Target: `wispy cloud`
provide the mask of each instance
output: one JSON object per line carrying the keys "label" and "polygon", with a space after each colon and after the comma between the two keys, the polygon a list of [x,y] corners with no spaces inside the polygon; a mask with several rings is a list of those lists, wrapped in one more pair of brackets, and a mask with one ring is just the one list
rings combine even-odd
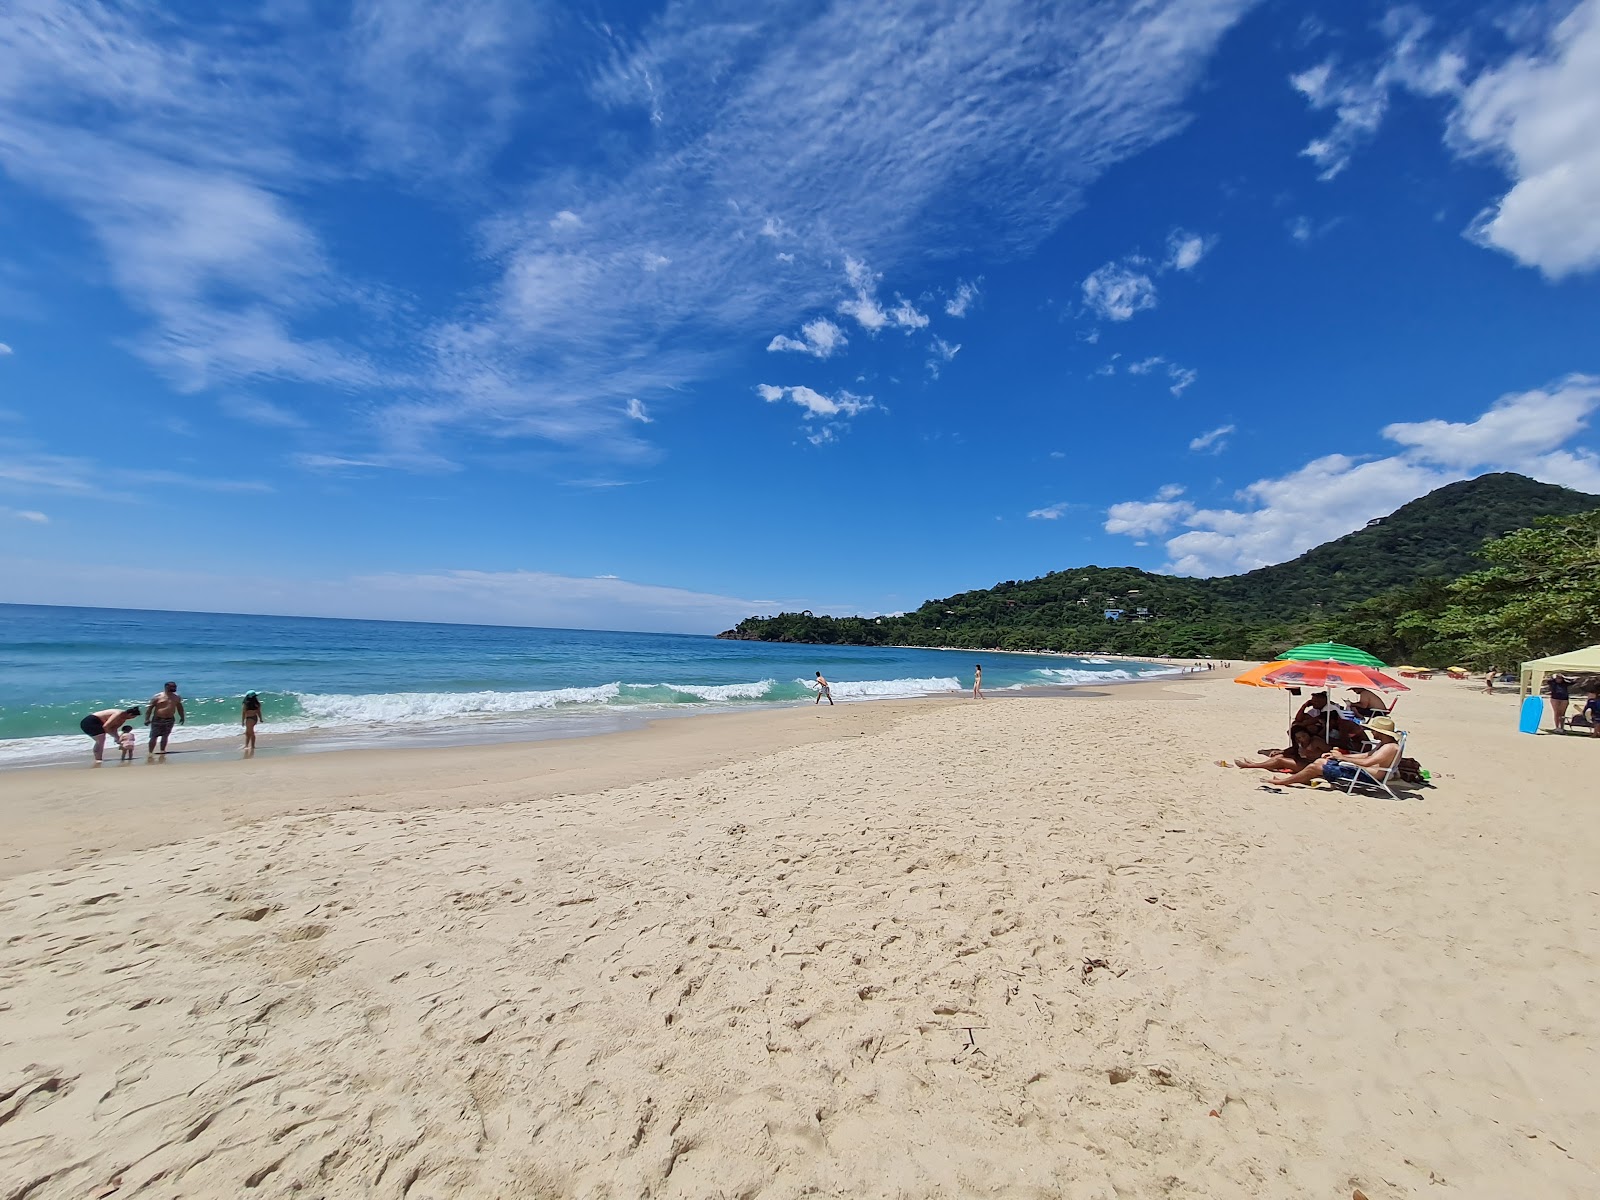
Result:
{"label": "wispy cloud", "polygon": [[1072,506],[1067,502],[1059,502],[1051,505],[1029,511],[1026,516],[1030,519],[1047,520],[1053,521],[1058,519]]}
{"label": "wispy cloud", "polygon": [[11,346],[4,343],[0,343],[0,357],[4,357],[11,356],[14,352]]}
{"label": "wispy cloud", "polygon": [[45,513],[35,510],[21,510],[0,506],[0,516],[33,524],[48,524],[50,519]]}
{"label": "wispy cloud", "polygon": [[[1254,0],[1155,0],[1114,12],[1088,0],[1027,9],[956,2],[759,8],[728,15],[709,0],[669,1],[641,32],[619,36],[597,26],[562,45],[591,55],[575,67],[548,49],[546,9],[505,0],[466,0],[448,9],[411,0],[356,3],[332,32],[301,20],[302,5],[270,5],[252,23],[198,12],[179,29],[158,9],[16,2],[0,30],[0,166],[24,185],[59,201],[93,233],[114,284],[149,323],[135,350],[183,388],[225,390],[270,378],[380,398],[314,410],[359,426],[349,437],[371,447],[350,457],[423,462],[454,433],[548,439],[622,456],[639,453],[640,426],[626,411],[706,377],[742,337],[837,309],[843,262],[871,263],[872,288],[842,291],[861,329],[923,330],[930,319],[908,296],[937,295],[949,282],[928,276],[928,250],[999,258],[1031,249],[1081,205],[1084,189],[1110,167],[1183,127],[1182,101],[1219,39]],[[320,202],[355,173],[494,212],[468,234],[490,278],[422,304],[351,274],[319,225]],[[638,117],[649,135],[618,142],[602,167],[526,161],[514,181],[489,175],[498,150],[557,108],[578,136]],[[943,309],[952,318],[968,312],[977,284],[958,284]]]}
{"label": "wispy cloud", "polygon": [[956,319],[964,318],[980,295],[981,280],[960,283],[952,294],[945,300],[944,309],[946,315]]}
{"label": "wispy cloud", "polygon": [[1188,271],[1196,267],[1215,245],[1216,237],[1207,237],[1180,229],[1175,229],[1168,235],[1166,265],[1169,269]]}
{"label": "wispy cloud", "polygon": [[100,499],[149,500],[158,492],[174,488],[227,493],[265,493],[273,489],[260,481],[219,478],[161,469],[136,469],[104,464],[88,458],[15,450],[8,452],[0,445],[0,488],[27,494],[50,492]]}
{"label": "wispy cloud", "polygon": [[646,424],[652,423],[653,419],[648,414],[646,407],[637,397],[629,399],[625,412],[628,418],[634,421]]}
{"label": "wispy cloud", "polygon": [[1236,432],[1236,425],[1227,424],[1208,431],[1192,439],[1189,444],[1189,450],[1196,452],[1220,453],[1226,448],[1228,436]]}
{"label": "wispy cloud", "polygon": [[228,394],[218,399],[218,407],[226,414],[238,420],[266,428],[304,429],[309,423],[289,409],[263,397]]}

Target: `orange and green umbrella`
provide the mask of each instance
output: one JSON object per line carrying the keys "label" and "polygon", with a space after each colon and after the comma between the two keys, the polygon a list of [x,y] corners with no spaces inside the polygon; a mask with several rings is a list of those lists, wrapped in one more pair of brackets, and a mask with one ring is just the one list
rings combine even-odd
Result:
{"label": "orange and green umbrella", "polygon": [[1305,687],[1315,691],[1327,690],[1332,687],[1363,687],[1389,691],[1407,691],[1408,687],[1374,667],[1330,661],[1281,661],[1268,666],[1274,669],[1262,671],[1261,685],[1277,687]]}

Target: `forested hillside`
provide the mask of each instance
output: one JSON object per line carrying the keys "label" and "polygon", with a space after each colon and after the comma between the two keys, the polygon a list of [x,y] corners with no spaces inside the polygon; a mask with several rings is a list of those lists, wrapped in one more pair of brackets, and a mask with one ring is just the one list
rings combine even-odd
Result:
{"label": "forested hillside", "polygon": [[1490,564],[1481,555],[1487,540],[1531,525],[1542,517],[1566,517],[1600,507],[1600,498],[1510,474],[1494,474],[1440,488],[1361,530],[1309,551],[1294,560],[1236,576],[1202,579],[1156,574],[1133,568],[1081,567],[929,601],[913,612],[891,617],[816,617],[805,613],[749,618],[720,637],[831,644],[884,644],[1071,651],[1190,657],[1262,658],[1294,641],[1341,635],[1341,625],[1357,620],[1380,656],[1429,645],[1438,655],[1468,654],[1459,637],[1434,637],[1424,622],[1402,637],[1405,613],[1443,612],[1452,599],[1451,581]]}

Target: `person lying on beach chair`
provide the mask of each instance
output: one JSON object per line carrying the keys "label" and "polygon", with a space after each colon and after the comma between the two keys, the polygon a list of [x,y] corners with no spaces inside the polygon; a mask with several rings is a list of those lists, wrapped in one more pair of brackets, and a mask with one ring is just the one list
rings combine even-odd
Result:
{"label": "person lying on beach chair", "polygon": [[[1328,753],[1330,748],[1319,735],[1307,726],[1301,725],[1291,731],[1291,745],[1285,749],[1269,753],[1259,761],[1240,759],[1233,760],[1231,765],[1241,769],[1296,772],[1319,760]],[[1218,765],[1229,766],[1227,760],[1218,760]]]}
{"label": "person lying on beach chair", "polygon": [[1379,740],[1379,745],[1369,753],[1347,753],[1336,749],[1288,777],[1276,782],[1288,785],[1304,785],[1320,778],[1336,785],[1358,782],[1388,791],[1387,780],[1399,758],[1401,749],[1400,737],[1391,718],[1382,715],[1366,723],[1365,729]]}

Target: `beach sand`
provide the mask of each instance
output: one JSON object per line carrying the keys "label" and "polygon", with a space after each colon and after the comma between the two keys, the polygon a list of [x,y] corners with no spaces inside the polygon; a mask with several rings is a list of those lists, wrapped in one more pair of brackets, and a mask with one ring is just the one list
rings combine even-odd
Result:
{"label": "beach sand", "polygon": [[1281,743],[1288,701],[1213,673],[1068,701],[1040,698],[846,705],[674,722],[580,743],[268,758],[246,763],[7,773],[0,785],[9,842],[0,905],[0,1197],[959,1197],[1591,1197],[1600,1193],[1600,826],[1592,793],[1600,742],[1514,733],[1516,700],[1438,679],[1417,684],[1396,712],[1437,785],[1403,802],[1261,789],[1262,774],[1214,767],[1209,760]]}

